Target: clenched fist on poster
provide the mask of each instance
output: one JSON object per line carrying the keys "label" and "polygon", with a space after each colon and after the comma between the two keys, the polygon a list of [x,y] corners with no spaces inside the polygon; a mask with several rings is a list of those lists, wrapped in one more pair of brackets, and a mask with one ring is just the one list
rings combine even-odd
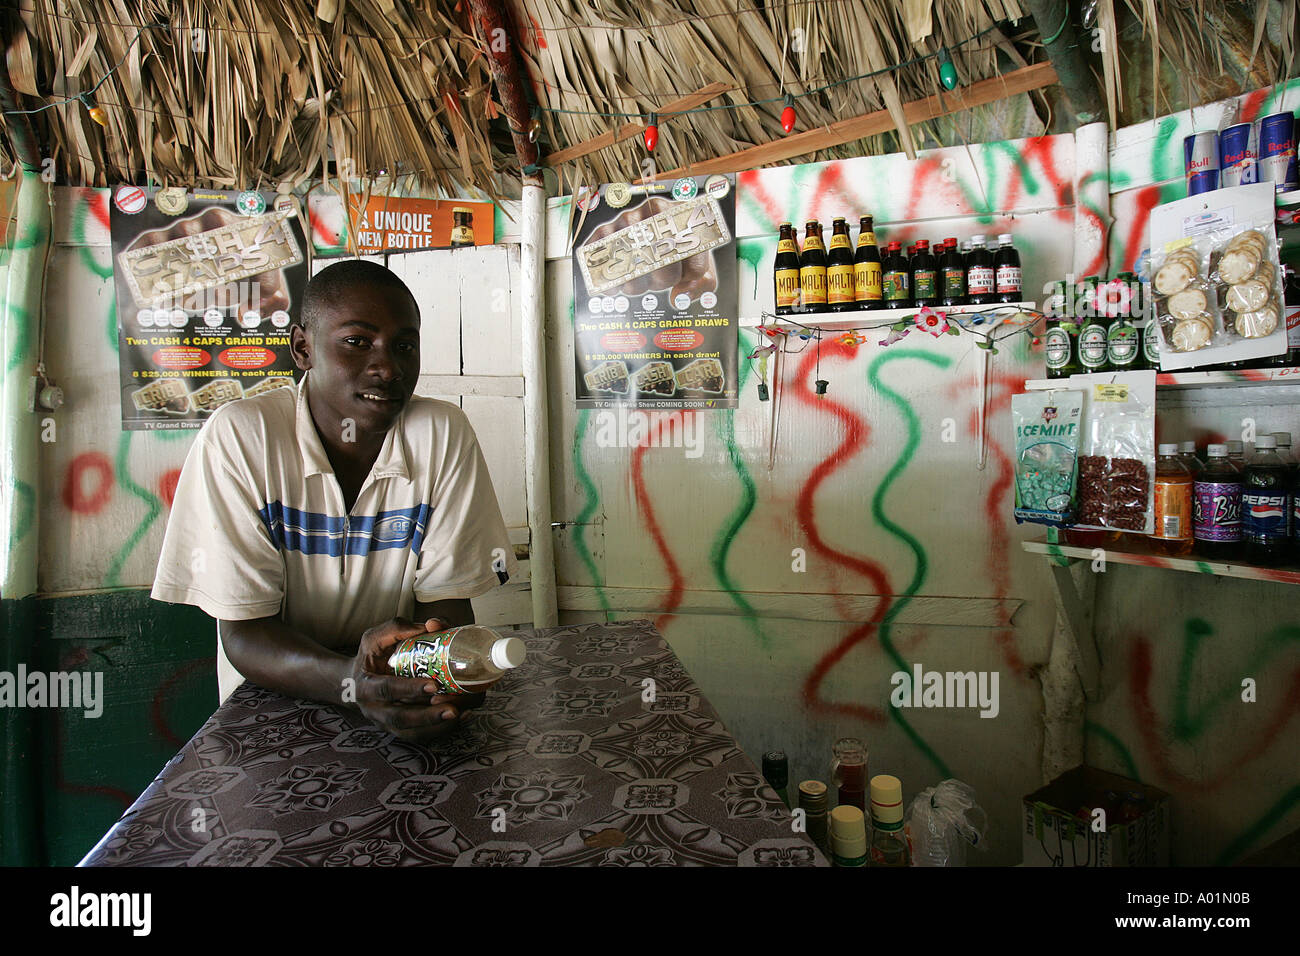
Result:
{"label": "clenched fist on poster", "polygon": [[[202,308],[214,307],[224,310],[235,310],[236,316],[252,309],[265,316],[277,310],[289,310],[291,301],[283,269],[274,269],[241,281],[220,282],[186,299],[201,298]],[[128,252],[179,239],[192,239],[188,245],[189,255],[194,261],[215,260],[237,254],[219,247],[208,233],[247,221],[244,217],[227,208],[211,207],[200,213],[163,228],[142,232],[123,250]],[[187,307],[177,301],[177,307]],[[189,311],[202,311],[196,307]]]}
{"label": "clenched fist on poster", "polygon": [[[673,302],[679,294],[685,293],[695,302],[703,293],[717,291],[717,274],[712,251],[706,251],[670,264],[625,283],[617,290],[628,297],[638,296],[650,291],[669,290],[668,302]],[[680,204],[660,197],[651,197],[637,206],[625,210],[615,219],[596,228],[584,245],[598,241],[663,212],[670,212]]]}

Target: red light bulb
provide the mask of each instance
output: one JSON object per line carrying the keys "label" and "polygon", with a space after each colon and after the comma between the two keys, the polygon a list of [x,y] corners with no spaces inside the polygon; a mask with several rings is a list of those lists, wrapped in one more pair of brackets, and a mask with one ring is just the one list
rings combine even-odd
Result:
{"label": "red light bulb", "polygon": [[792,96],[787,95],[785,105],[781,115],[781,124],[784,131],[788,134],[792,132],[796,124],[797,118]]}
{"label": "red light bulb", "polygon": [[657,114],[651,114],[643,134],[644,143],[647,151],[653,152],[658,142],[658,123]]}

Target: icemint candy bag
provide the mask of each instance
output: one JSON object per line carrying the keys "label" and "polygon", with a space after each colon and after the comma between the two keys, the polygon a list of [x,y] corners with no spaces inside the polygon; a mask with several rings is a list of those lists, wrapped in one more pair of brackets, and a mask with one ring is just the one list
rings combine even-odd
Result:
{"label": "icemint candy bag", "polygon": [[1015,395],[1012,399],[1012,415],[1016,433],[1015,486],[1015,521],[1062,526],[1074,523],[1075,487],[1084,395],[1079,391],[1049,391]]}

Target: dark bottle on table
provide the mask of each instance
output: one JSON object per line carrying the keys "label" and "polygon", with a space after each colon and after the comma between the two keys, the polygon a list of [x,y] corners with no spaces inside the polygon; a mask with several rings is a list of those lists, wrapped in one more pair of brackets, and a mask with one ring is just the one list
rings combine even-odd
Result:
{"label": "dark bottle on table", "polygon": [[913,303],[918,308],[935,305],[938,301],[938,273],[936,261],[929,249],[929,240],[918,240],[916,253],[909,263],[911,274],[911,283]]}
{"label": "dark bottle on table", "polygon": [[856,311],[857,307],[856,302],[854,256],[847,224],[845,217],[837,217],[833,220],[831,241],[827,256],[827,299],[829,311],[836,312]]}
{"label": "dark bottle on table", "polygon": [[941,288],[940,304],[944,306],[966,305],[967,300],[965,267],[955,236],[945,239],[939,265]]}
{"label": "dark bottle on table", "polygon": [[784,804],[789,808],[790,804],[788,793],[788,760],[786,754],[782,751],[778,750],[765,753],[762,759],[762,773],[765,780],[775,791]]}
{"label": "dark bottle on table", "polygon": [[1229,460],[1226,445],[1217,443],[1208,445],[1206,466],[1195,477],[1193,495],[1193,529],[1196,553],[1208,559],[1225,560],[1236,558],[1240,549],[1241,529],[1242,474]]}
{"label": "dark bottle on table", "polygon": [[985,236],[977,235],[970,239],[971,250],[966,259],[966,278],[968,302],[973,305],[983,305],[992,304],[996,301],[994,255],[985,246]]}
{"label": "dark bottle on table", "polygon": [[1015,303],[1023,300],[1022,286],[1023,282],[1020,256],[1013,244],[1013,236],[1009,234],[1000,234],[998,238],[999,246],[994,258],[995,276],[995,298],[998,303]]}
{"label": "dark bottle on table", "polygon": [[860,228],[854,260],[856,305],[860,309],[874,310],[884,308],[882,267],[880,254],[874,230],[872,216],[863,216],[860,220]]}
{"label": "dark bottle on table", "polygon": [[799,807],[804,810],[806,831],[808,836],[823,853],[829,853],[828,838],[828,788],[823,782],[816,780],[805,780],[798,786],[798,799]]}
{"label": "dark bottle on table", "polygon": [[902,242],[893,240],[888,246],[886,255],[882,264],[885,306],[889,309],[905,309],[911,306],[910,272],[907,258],[902,254]]}
{"label": "dark bottle on table", "polygon": [[774,266],[775,311],[777,315],[786,315],[799,312],[801,301],[799,253],[792,224],[787,222],[781,224]]}
{"label": "dark bottle on table", "polygon": [[806,223],[804,245],[800,257],[801,314],[826,312],[827,308],[827,265],[820,224],[815,220],[811,220]]}
{"label": "dark bottle on table", "polygon": [[1243,556],[1250,563],[1273,567],[1287,559],[1287,517],[1291,509],[1290,494],[1290,475],[1286,465],[1276,452],[1276,439],[1271,435],[1258,435],[1255,442],[1255,453],[1249,461],[1243,476],[1241,505]]}

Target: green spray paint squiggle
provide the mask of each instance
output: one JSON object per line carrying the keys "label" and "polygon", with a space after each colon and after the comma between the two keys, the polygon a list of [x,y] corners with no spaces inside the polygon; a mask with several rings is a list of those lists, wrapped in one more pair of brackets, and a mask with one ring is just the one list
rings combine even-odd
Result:
{"label": "green spray paint squiggle", "polygon": [[130,492],[142,500],[148,508],[148,514],[132,532],[111,563],[105,579],[105,587],[119,587],[122,570],[128,558],[162,512],[162,502],[158,497],[135,483],[130,476],[130,459],[129,455],[132,433],[123,431],[120,439],[115,468],[119,482]]}
{"label": "green spray paint squiggle", "polygon": [[[1184,645],[1179,667],[1174,704],[1174,715],[1171,727],[1171,736],[1177,740],[1192,740],[1204,732],[1213,714],[1225,705],[1240,700],[1241,687],[1231,679],[1193,714],[1189,706],[1195,657],[1202,643],[1215,632],[1204,619],[1192,618],[1184,624]],[[1300,627],[1284,626],[1274,630],[1260,641],[1257,649],[1241,670],[1245,674],[1260,673],[1271,658],[1291,643],[1300,642]]]}
{"label": "green spray paint squiggle", "polygon": [[1131,779],[1140,780],[1140,775],[1135,761],[1131,753],[1118,736],[1103,726],[1086,720],[1084,726],[1085,736],[1091,734],[1100,738],[1112,746],[1116,751],[1125,768],[1126,772]]}
{"label": "green spray paint squiggle", "polygon": [[[948,357],[917,349],[890,350],[872,361],[868,370],[868,378],[872,388],[896,407],[904,419],[907,431],[907,440],[903,452],[891,467],[873,495],[871,506],[873,516],[877,523],[906,544],[915,556],[915,571],[903,594],[893,604],[882,620],[879,631],[881,645],[901,671],[910,674],[911,666],[900,654],[891,640],[893,622],[921,587],[928,571],[928,556],[918,540],[885,514],[883,504],[889,489],[910,463],[920,443],[920,421],[910,404],[903,397],[880,382],[879,374],[884,366],[893,361],[912,359],[927,362],[941,369],[947,369],[952,363]],[[903,717],[899,708],[890,706],[890,714],[922,753],[932,762],[945,779],[953,776],[948,766]]]}
{"label": "green spray paint squiggle", "polygon": [[[726,567],[729,551],[737,533],[753,512],[756,502],[756,485],[746,466],[735,442],[734,410],[726,410],[719,413],[715,426],[716,433],[725,441],[729,459],[742,485],[742,499],[724,523],[712,545],[710,559],[715,576],[723,589],[742,611],[746,623],[765,649],[770,641],[759,624],[757,612],[738,590],[728,574]],[[742,393],[751,368],[747,361],[740,364],[738,389]]]}

